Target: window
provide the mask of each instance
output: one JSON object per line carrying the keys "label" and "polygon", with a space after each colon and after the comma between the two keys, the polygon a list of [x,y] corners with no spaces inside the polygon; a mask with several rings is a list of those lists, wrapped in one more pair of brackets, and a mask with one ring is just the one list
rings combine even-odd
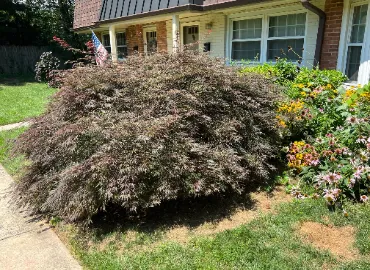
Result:
{"label": "window", "polygon": [[103,45],[109,53],[111,53],[110,38],[109,34],[106,34],[102,35],[102,43]]}
{"label": "window", "polygon": [[292,61],[296,61],[301,59],[302,51],[304,45],[306,26],[306,13],[299,13],[279,16],[275,16],[260,18],[240,20],[236,20],[232,22],[231,50],[231,58],[234,60],[253,60],[261,62],[262,61],[275,61],[278,57],[283,58],[287,58]]}
{"label": "window", "polygon": [[362,53],[364,44],[364,38],[365,34],[367,17],[368,6],[366,3],[365,5],[355,6],[352,9],[352,15],[351,24],[349,28],[349,40],[347,44],[347,54],[345,72],[348,77],[350,81],[358,81],[358,76],[361,60]]}
{"label": "window", "polygon": [[[122,59],[127,56],[127,51],[126,36],[125,32],[120,32],[122,33],[116,33],[116,37],[117,49],[118,59]],[[103,34],[102,39],[102,43],[109,53],[111,53],[110,37],[109,34]]]}
{"label": "window", "polygon": [[126,35],[123,31],[123,33],[117,33],[116,35],[117,49],[118,59],[124,59],[127,55],[127,48],[126,39]]}
{"label": "window", "polygon": [[267,45],[268,50],[267,55],[267,59],[272,62],[276,57],[287,58],[290,60],[296,61],[299,60],[303,50],[304,45],[304,41],[306,20],[306,13],[300,14],[294,14],[281,16],[269,17],[269,33]]}
{"label": "window", "polygon": [[195,26],[184,26],[183,29],[183,44],[189,46],[186,46],[186,49],[193,50],[199,50],[199,29],[198,25],[193,25]]}
{"label": "window", "polygon": [[232,43],[232,56],[231,56],[233,60],[253,60],[260,61],[261,46],[262,28],[262,17],[257,19],[253,19],[236,21],[233,22]]}

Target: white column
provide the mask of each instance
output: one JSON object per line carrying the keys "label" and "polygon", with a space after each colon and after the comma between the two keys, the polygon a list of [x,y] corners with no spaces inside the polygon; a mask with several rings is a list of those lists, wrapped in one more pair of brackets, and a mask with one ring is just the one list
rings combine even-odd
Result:
{"label": "white column", "polygon": [[116,36],[115,26],[113,25],[109,26],[110,46],[111,44],[111,54],[112,60],[114,63],[118,61],[117,47]]}
{"label": "white column", "polygon": [[173,52],[177,52],[179,49],[180,43],[179,20],[179,15],[173,15],[172,18],[172,34],[173,48]]}

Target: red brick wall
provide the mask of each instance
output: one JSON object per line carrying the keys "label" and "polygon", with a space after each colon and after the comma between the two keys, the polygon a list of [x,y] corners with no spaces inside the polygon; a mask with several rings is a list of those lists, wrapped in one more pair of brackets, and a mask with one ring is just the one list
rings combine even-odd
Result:
{"label": "red brick wall", "polygon": [[[139,53],[144,53],[144,44],[143,29],[143,25],[130,25],[126,30],[127,43],[128,49],[128,53],[129,55],[133,53],[134,49],[137,45]],[[156,23],[157,39],[157,48],[158,52],[167,52],[167,36],[166,23],[165,21],[161,21]]]}
{"label": "red brick wall", "polygon": [[75,29],[79,28],[84,27],[92,26],[94,22],[98,21],[102,1],[100,0],[75,0],[74,16],[74,20],[73,27]]}
{"label": "red brick wall", "polygon": [[336,69],[338,56],[340,36],[341,30],[341,26],[343,11],[343,0],[326,0],[325,7],[325,11],[327,15],[327,19],[325,27],[325,31],[322,50],[321,57],[320,68],[325,69]]}
{"label": "red brick wall", "polygon": [[143,53],[144,51],[143,29],[143,26],[141,25],[131,25],[133,26],[129,26],[126,30],[126,36],[127,40],[128,54],[131,55],[134,51],[134,49],[137,45],[139,53]]}
{"label": "red brick wall", "polygon": [[165,21],[161,21],[156,23],[157,35],[157,48],[158,52],[167,52],[167,34],[166,23]]}

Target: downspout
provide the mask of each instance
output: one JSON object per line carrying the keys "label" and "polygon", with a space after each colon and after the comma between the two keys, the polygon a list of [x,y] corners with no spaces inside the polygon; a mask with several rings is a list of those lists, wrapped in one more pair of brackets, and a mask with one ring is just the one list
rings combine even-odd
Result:
{"label": "downspout", "polygon": [[320,61],[322,48],[324,36],[326,19],[326,13],[322,10],[311,3],[310,4],[310,0],[301,0],[302,5],[306,8],[306,9],[311,11],[319,16],[319,24],[317,36],[317,40],[314,58],[314,66],[317,67]]}

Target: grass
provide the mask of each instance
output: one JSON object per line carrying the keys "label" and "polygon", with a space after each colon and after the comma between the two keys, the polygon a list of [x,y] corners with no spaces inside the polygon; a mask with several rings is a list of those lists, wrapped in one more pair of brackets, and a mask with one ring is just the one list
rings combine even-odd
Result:
{"label": "grass", "polygon": [[[76,253],[85,267],[89,269],[217,269],[326,269],[326,267],[333,269],[370,269],[369,255],[370,251],[370,205],[348,205],[346,210],[350,213],[350,217],[344,217],[341,212],[329,212],[322,200],[307,199],[283,204],[279,207],[277,214],[264,215],[247,224],[234,229],[216,234],[211,237],[195,237],[189,243],[183,244],[173,241],[162,242],[158,245],[151,244],[161,238],[158,233],[154,232],[143,234],[137,234],[135,239],[131,239],[132,245],[123,245],[127,240],[128,232],[106,234],[105,239],[95,238],[91,231],[87,233],[74,233],[70,240]],[[325,250],[320,250],[305,242],[297,233],[297,229],[301,223],[306,221],[313,221],[334,226],[343,226],[350,225],[355,227],[357,231],[355,245],[361,254],[359,258],[352,260],[340,260]],[[149,248],[137,249],[139,245],[149,246]],[[102,249],[102,241],[106,242]]]}
{"label": "grass", "polygon": [[0,134],[0,164],[2,164],[7,171],[12,175],[17,175],[21,170],[25,163],[25,161],[23,157],[19,156],[12,156],[11,153],[11,149],[15,139],[22,133],[27,129],[24,126],[23,128],[13,129],[14,130],[1,131]]}
{"label": "grass", "polygon": [[28,118],[37,116],[44,112],[46,103],[51,95],[56,92],[56,89],[48,87],[47,84],[34,82],[29,77],[5,78],[3,75],[0,79],[0,125],[4,125],[23,121]]}

